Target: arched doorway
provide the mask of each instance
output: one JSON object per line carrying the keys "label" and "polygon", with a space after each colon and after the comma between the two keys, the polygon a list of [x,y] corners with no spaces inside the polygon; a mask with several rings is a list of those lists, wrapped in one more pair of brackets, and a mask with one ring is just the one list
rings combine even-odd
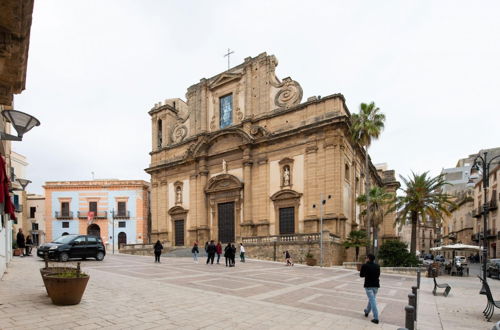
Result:
{"label": "arched doorway", "polygon": [[118,235],[118,247],[121,248],[121,246],[127,244],[127,236],[125,232],[120,232]]}
{"label": "arched doorway", "polygon": [[87,234],[99,237],[101,236],[100,233],[100,227],[96,224],[91,224],[87,229]]}
{"label": "arched doorway", "polygon": [[67,232],[63,232],[61,236],[65,236],[70,234]]}

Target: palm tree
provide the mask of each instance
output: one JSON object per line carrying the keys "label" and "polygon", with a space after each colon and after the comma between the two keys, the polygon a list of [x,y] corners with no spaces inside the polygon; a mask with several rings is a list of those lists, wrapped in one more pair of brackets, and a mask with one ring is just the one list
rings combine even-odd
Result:
{"label": "palm tree", "polygon": [[411,223],[411,237],[410,252],[416,254],[417,226],[419,220],[425,223],[429,218],[433,221],[441,221],[444,215],[450,215],[449,208],[455,206],[451,195],[442,192],[442,188],[448,184],[445,180],[442,174],[435,177],[430,177],[428,172],[421,174],[412,173],[412,177],[406,178],[399,176],[404,183],[403,195],[396,197],[393,202],[387,213],[397,211],[396,224],[404,225],[408,219]]}
{"label": "palm tree", "polygon": [[351,231],[346,239],[343,244],[346,249],[350,247],[355,247],[356,259],[355,261],[357,262],[359,257],[359,248],[365,246],[369,244],[368,238],[366,232],[362,230],[357,231],[355,230],[356,231]]}
{"label": "palm tree", "polygon": [[[373,139],[378,139],[384,127],[385,116],[375,104],[374,102],[369,103],[371,104],[361,103],[359,113],[357,114],[352,114],[351,119],[352,126],[351,127],[351,136],[355,143],[359,144],[365,148],[365,192],[370,191],[369,172],[368,150]],[[367,207],[368,212],[366,217],[367,221],[368,237],[371,237],[370,229],[371,227],[371,221],[370,208]],[[369,195],[366,204],[369,207]]]}
{"label": "palm tree", "polygon": [[394,198],[394,194],[387,192],[383,187],[373,186],[369,191],[368,195],[366,194],[360,195],[356,200],[357,203],[366,207],[364,211],[360,214],[365,215],[370,211],[372,222],[371,220],[371,224],[373,229],[373,250],[376,250],[374,245],[375,241],[378,237],[378,230],[379,226],[383,223],[385,212],[385,207],[390,204],[391,204]]}

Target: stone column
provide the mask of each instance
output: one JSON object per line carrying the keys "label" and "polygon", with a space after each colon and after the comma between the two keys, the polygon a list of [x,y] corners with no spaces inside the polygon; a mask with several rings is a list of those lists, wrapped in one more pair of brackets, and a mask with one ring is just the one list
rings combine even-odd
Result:
{"label": "stone column", "polygon": [[[209,170],[208,172],[206,157],[204,157],[199,160],[199,179],[200,185],[198,191],[198,209],[199,207],[198,216],[198,220],[196,226],[198,231],[207,231],[209,227],[209,222],[207,214],[207,197],[205,191],[207,185],[207,181]],[[208,234],[208,232],[204,234]]]}
{"label": "stone column", "polygon": [[244,197],[243,201],[244,205],[243,216],[243,221],[246,223],[252,223],[252,205],[253,207],[252,198],[252,169],[253,161],[250,156],[250,149],[248,148],[243,151],[243,165],[244,169],[243,173],[244,187]]}

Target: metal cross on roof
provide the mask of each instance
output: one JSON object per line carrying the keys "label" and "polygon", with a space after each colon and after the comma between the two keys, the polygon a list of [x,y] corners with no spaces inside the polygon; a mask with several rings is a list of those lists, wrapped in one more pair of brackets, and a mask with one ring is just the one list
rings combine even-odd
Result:
{"label": "metal cross on roof", "polygon": [[227,54],[226,54],[223,56],[228,58],[228,71],[230,68],[230,55],[235,53],[233,52],[235,51],[231,51],[228,47],[228,51]]}

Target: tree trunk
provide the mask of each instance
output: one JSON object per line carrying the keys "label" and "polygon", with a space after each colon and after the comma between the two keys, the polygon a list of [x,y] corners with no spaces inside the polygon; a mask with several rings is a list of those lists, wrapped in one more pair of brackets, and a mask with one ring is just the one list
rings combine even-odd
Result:
{"label": "tree trunk", "polygon": [[[377,225],[376,227],[374,223],[373,230],[373,254],[377,256],[379,243],[378,240],[378,230]],[[377,246],[375,246],[375,242],[377,239]]]}
{"label": "tree trunk", "polygon": [[370,187],[369,178],[369,169],[368,150],[368,146],[366,146],[365,149],[365,184],[366,206],[366,211],[367,227],[367,231],[369,243],[367,249],[367,253],[371,253],[372,251],[372,246],[373,242],[371,236],[371,215],[370,211],[369,194]]}
{"label": "tree trunk", "polygon": [[414,255],[416,255],[417,232],[417,230],[418,215],[416,212],[412,212],[411,215],[411,238],[410,253]]}
{"label": "tree trunk", "polygon": [[358,262],[359,258],[359,248],[357,245],[355,248],[356,254],[356,258],[355,262]]}

